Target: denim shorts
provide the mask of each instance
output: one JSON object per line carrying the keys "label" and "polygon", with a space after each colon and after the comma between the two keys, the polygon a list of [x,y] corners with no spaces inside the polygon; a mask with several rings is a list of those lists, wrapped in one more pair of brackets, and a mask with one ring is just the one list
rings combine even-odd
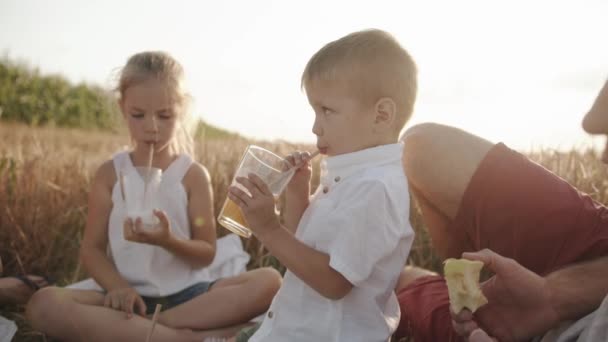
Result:
{"label": "denim shorts", "polygon": [[216,281],[206,282],[199,282],[174,294],[162,297],[151,297],[141,296],[146,305],[146,314],[150,315],[154,313],[157,304],[161,304],[163,311],[167,310],[186,302],[196,297],[209,291]]}

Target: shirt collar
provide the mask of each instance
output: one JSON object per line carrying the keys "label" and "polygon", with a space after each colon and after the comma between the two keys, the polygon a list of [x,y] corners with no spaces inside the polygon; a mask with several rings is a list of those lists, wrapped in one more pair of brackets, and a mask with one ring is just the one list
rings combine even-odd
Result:
{"label": "shirt collar", "polygon": [[354,152],[339,155],[326,158],[321,163],[321,182],[325,185],[335,184],[353,174],[367,168],[402,160],[401,159],[403,147],[403,142],[381,145]]}

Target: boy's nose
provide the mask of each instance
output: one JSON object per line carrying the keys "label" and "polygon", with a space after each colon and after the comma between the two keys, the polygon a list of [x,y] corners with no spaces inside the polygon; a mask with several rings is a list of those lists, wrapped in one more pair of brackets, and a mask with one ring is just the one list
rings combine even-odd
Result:
{"label": "boy's nose", "polygon": [[323,134],[323,130],[320,124],[316,118],[315,120],[312,129],[313,134],[318,135],[316,136],[320,136]]}
{"label": "boy's nose", "polygon": [[589,133],[594,134],[608,134],[608,80],[604,85],[599,94],[595,100],[591,108],[584,118],[582,125],[584,130]]}

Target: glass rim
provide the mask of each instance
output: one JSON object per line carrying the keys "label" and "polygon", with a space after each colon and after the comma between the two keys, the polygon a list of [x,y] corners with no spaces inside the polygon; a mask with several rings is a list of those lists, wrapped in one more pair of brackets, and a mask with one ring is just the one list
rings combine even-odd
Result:
{"label": "glass rim", "polygon": [[[247,152],[252,149],[253,150],[258,150],[270,155],[275,158],[279,161],[285,163],[287,162],[286,159],[269,150],[259,146],[255,145],[249,145],[245,154],[243,158],[243,161],[247,155]],[[260,159],[259,157],[252,153],[251,156],[252,157],[260,163],[270,169],[279,173],[285,172],[286,170],[277,169],[276,167],[270,165],[266,162],[265,161]]]}

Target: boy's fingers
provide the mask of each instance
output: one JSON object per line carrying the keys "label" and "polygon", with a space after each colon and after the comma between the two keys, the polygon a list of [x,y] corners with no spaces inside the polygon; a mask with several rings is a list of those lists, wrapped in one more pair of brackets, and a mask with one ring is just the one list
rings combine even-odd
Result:
{"label": "boy's fingers", "polygon": [[303,159],[303,154],[300,152],[296,152],[295,155],[296,164],[299,163],[301,163]]}
{"label": "boy's fingers", "polygon": [[293,155],[290,155],[285,158],[285,159],[289,165],[287,165],[287,167],[295,165],[295,159]]}
{"label": "boy's fingers", "polygon": [[310,160],[311,156],[310,152],[306,151],[302,153],[302,159],[306,161]]}
{"label": "boy's fingers", "polygon": [[265,195],[269,195],[271,192],[266,183],[258,176],[252,173],[248,175],[251,182],[260,193]]}
{"label": "boy's fingers", "polygon": [[238,177],[237,176],[236,181],[242,185],[251,195],[248,194],[241,189],[237,188],[241,192],[233,192],[238,196],[243,196],[240,194],[245,194],[248,198],[252,198],[255,194],[254,187],[253,183],[246,177]]}
{"label": "boy's fingers", "polygon": [[247,177],[238,177],[237,180],[240,183],[250,192],[252,196],[249,197],[253,197],[255,194],[260,192],[256,185],[252,182],[250,178],[252,174],[251,173],[247,175],[249,176]]}
{"label": "boy's fingers", "polygon": [[240,198],[243,196],[247,196],[243,191],[235,187],[231,187],[231,188],[228,193],[228,197],[236,204],[241,208],[247,207],[247,203],[242,199]]}

